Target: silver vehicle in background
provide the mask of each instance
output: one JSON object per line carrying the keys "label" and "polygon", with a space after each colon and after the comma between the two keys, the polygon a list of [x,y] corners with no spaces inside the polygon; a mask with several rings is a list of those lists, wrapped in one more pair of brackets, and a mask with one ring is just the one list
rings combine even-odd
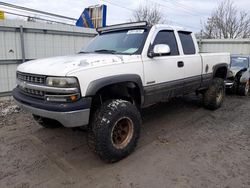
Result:
{"label": "silver vehicle in background", "polygon": [[231,57],[230,70],[228,74],[228,78],[226,82],[226,87],[228,92],[232,93],[236,93],[243,96],[247,96],[249,92],[250,71],[250,65],[249,67],[250,61],[250,55],[232,55]]}

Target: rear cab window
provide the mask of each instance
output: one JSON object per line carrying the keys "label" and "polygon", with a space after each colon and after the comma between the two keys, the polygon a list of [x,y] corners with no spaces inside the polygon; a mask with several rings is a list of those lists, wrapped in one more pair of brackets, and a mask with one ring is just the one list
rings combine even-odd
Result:
{"label": "rear cab window", "polygon": [[183,52],[185,55],[189,55],[196,54],[196,49],[193,41],[192,34],[193,33],[189,32],[179,31],[178,34],[182,45],[183,51]]}
{"label": "rear cab window", "polygon": [[179,52],[177,42],[175,36],[174,31],[168,30],[161,30],[163,31],[159,31],[155,38],[155,39],[152,46],[153,47],[158,44],[165,44],[169,45],[171,52],[171,53],[166,56],[172,56],[179,55]]}

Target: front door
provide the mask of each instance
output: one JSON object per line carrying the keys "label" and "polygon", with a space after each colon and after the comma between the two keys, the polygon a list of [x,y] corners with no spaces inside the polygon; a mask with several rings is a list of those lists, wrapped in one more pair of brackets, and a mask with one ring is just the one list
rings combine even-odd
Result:
{"label": "front door", "polygon": [[179,54],[179,50],[175,36],[174,31],[170,30],[160,30],[156,36],[149,50],[153,49],[155,45],[160,44],[165,44],[169,45],[170,49],[170,54],[156,57],[152,58],[145,57],[143,58],[145,81],[144,86],[145,84],[145,103],[150,104],[160,101],[164,101],[172,97],[184,94],[183,93],[183,83],[184,85],[183,78],[185,77],[185,73],[183,63]]}

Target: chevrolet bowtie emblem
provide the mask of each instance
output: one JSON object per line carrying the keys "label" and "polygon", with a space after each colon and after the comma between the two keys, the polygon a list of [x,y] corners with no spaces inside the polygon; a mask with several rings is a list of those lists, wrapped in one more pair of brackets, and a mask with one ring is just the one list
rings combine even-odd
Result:
{"label": "chevrolet bowtie emblem", "polygon": [[25,81],[21,81],[20,83],[19,81],[19,86],[22,88],[26,88],[27,84]]}

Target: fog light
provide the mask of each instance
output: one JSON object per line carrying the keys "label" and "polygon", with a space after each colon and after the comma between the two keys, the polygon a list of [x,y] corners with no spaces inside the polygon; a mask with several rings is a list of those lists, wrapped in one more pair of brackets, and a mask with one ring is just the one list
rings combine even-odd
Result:
{"label": "fog light", "polygon": [[61,97],[55,96],[57,97],[53,96],[47,96],[46,99],[47,101],[54,102],[67,102],[67,99],[63,97]]}
{"label": "fog light", "polygon": [[46,100],[52,102],[74,102],[78,100],[79,99],[79,95],[77,94],[73,94],[75,95],[48,95],[46,96]]}

